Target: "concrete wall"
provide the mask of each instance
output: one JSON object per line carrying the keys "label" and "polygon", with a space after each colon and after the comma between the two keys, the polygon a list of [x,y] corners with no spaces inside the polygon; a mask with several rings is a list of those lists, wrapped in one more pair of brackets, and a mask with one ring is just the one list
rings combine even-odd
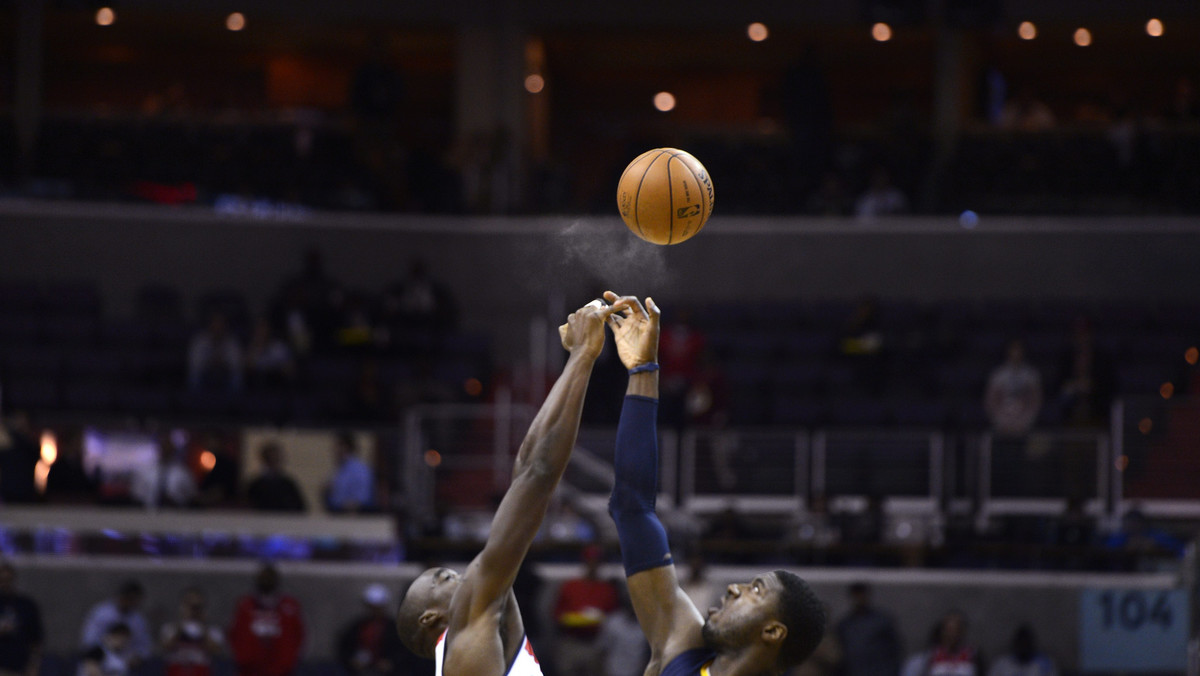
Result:
{"label": "concrete wall", "polygon": [[242,289],[260,309],[285,276],[299,267],[304,249],[313,244],[325,251],[328,272],[348,285],[377,290],[402,276],[411,257],[423,257],[458,297],[466,326],[496,332],[502,359],[522,359],[528,352],[529,318],[552,313],[553,322],[604,287],[656,297],[667,311],[682,301],[852,298],[869,292],[887,298],[926,300],[976,298],[1200,300],[1195,252],[1200,251],[1200,219],[982,219],[976,228],[963,229],[954,218],[921,218],[875,221],[715,217],[700,236],[675,247],[657,247],[633,238],[617,218],[480,218],[353,215],[314,216],[300,221],[250,221],[218,217],[206,211],[127,206],[0,202],[0,257],[4,277],[99,280],[111,314],[129,313],[137,287],[148,281],[178,286],[190,299],[213,287]]}
{"label": "concrete wall", "polygon": [[[860,579],[873,584],[876,605],[896,616],[906,652],[923,648],[933,625],[948,609],[964,610],[970,623],[970,638],[991,658],[1005,652],[1017,624],[1030,621],[1048,652],[1065,668],[1074,668],[1078,658],[1078,610],[1080,589],[1111,587],[1171,588],[1176,578],[1169,574],[1131,575],[832,569],[796,570],[810,581],[836,620],[847,611],[846,586]],[[143,559],[17,557],[18,587],[40,601],[48,630],[47,648],[64,654],[75,648],[82,619],[90,606],[110,595],[122,579],[135,576],[147,587],[146,613],[154,628],[173,617],[179,592],[188,585],[198,584],[209,593],[209,618],[225,626],[231,618],[236,597],[249,590],[256,563],[248,561],[154,561]],[[362,564],[281,563],[284,589],[303,603],[309,639],[305,653],[311,657],[329,657],[337,629],[359,610],[359,596],[366,585],[378,581],[387,584],[397,595],[419,570],[415,565],[381,566]],[[556,564],[537,567],[545,582],[540,610],[548,614],[558,583],[580,572],[575,565]],[[714,593],[733,581],[747,581],[763,570],[755,568],[715,567],[710,572]],[[619,565],[607,565],[601,574],[615,578],[623,576]]]}

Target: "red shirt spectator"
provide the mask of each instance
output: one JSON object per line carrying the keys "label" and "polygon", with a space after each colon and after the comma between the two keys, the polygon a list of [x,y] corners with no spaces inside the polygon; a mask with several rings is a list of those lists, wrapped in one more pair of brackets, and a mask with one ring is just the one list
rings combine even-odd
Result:
{"label": "red shirt spectator", "polygon": [[280,578],[274,567],[268,565],[261,570],[256,579],[257,593],[244,596],[238,602],[230,632],[230,644],[239,676],[288,676],[295,670],[304,638],[304,626],[301,606],[297,600],[289,596],[276,594]]}

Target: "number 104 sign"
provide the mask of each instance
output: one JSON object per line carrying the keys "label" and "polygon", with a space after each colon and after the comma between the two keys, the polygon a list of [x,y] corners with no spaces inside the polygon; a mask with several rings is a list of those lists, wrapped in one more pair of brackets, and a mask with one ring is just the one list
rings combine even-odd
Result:
{"label": "number 104 sign", "polygon": [[1187,640],[1190,617],[1186,590],[1108,589],[1085,589],[1081,595],[1080,620],[1080,666],[1082,671],[1110,671],[1143,672],[1182,671],[1186,668]]}

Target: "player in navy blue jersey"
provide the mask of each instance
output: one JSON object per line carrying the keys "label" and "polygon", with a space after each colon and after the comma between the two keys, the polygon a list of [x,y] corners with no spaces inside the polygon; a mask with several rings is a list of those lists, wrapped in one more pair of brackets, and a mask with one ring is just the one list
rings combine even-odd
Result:
{"label": "player in navy blue jersey", "polygon": [[657,458],[658,345],[660,310],[649,296],[643,305],[635,297],[619,297],[610,290],[604,297],[615,306],[624,305],[625,311],[608,316],[619,356],[630,375],[618,429],[614,462],[615,482],[609,509],[617,527],[630,597],[652,652],[645,676],[752,676],[780,674],[809,657],[823,636],[825,621],[823,607],[807,583],[794,573],[778,570],[760,575],[747,582],[729,585],[719,605],[703,617],[680,587],[664,530],[654,510],[658,487]]}

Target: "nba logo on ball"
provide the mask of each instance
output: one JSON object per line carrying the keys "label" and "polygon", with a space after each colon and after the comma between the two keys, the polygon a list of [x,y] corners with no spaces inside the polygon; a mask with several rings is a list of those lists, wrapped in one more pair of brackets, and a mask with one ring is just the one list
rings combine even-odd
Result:
{"label": "nba logo on ball", "polygon": [[660,245],[678,244],[692,237],[702,229],[713,210],[714,194],[712,182],[703,165],[688,152],[672,148],[658,148],[639,155],[626,168],[619,181],[617,195],[618,208],[624,222],[633,233],[642,239]]}

